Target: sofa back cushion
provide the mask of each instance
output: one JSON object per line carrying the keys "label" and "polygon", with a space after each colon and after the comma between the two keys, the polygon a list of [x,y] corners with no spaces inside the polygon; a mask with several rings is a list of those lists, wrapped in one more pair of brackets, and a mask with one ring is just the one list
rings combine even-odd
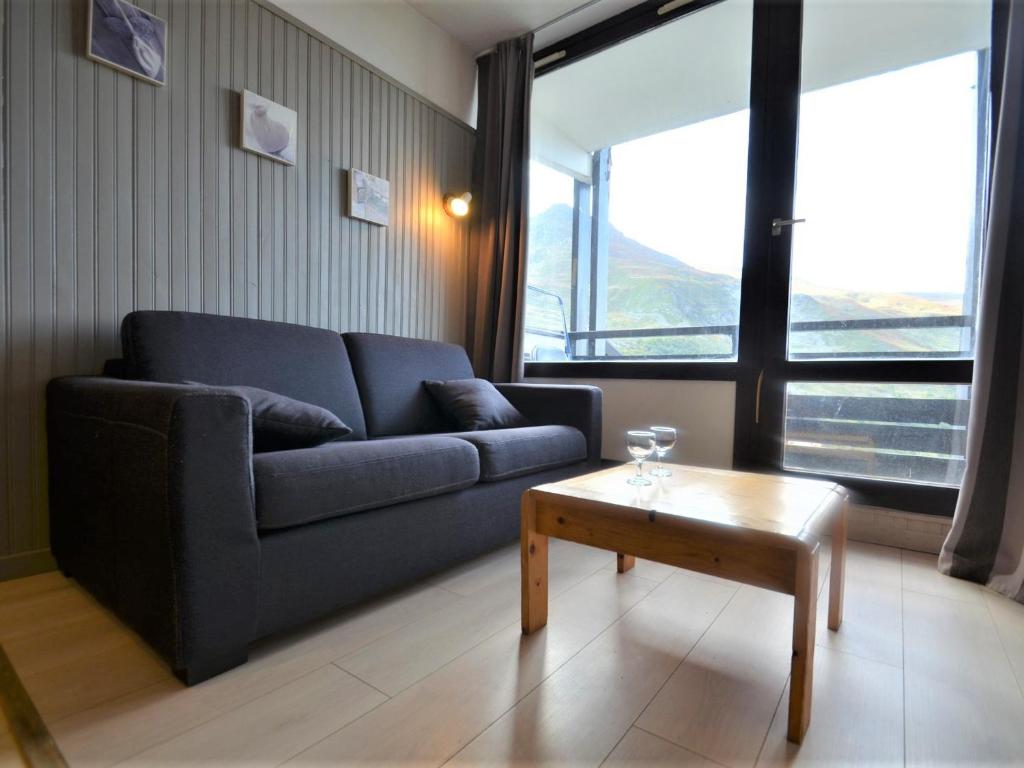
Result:
{"label": "sofa back cushion", "polygon": [[424,380],[466,379],[474,375],[464,348],[453,344],[368,333],[345,333],[343,337],[351,359],[363,406],[368,434],[372,437],[445,431],[452,427],[424,386]]}
{"label": "sofa back cushion", "polygon": [[211,385],[241,385],[259,388],[328,409],[353,430],[342,440],[366,439],[366,426],[356,384],[345,345],[339,335],[331,331],[293,324],[198,313],[161,311],[138,311],[127,314],[122,324],[121,334],[126,373],[130,378],[166,382],[198,381]]}

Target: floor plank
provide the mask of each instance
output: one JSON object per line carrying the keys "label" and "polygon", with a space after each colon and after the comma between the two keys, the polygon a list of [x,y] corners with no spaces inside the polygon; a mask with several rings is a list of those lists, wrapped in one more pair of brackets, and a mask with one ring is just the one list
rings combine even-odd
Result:
{"label": "floor plank", "polygon": [[[432,579],[430,583],[463,596],[472,596],[489,588],[506,585],[510,582],[518,585],[520,574],[520,550],[517,542],[454,568]],[[549,543],[549,578],[552,590],[562,584],[564,589],[567,585],[562,580],[563,576],[573,577],[582,572],[589,575],[605,564],[614,566],[615,557],[613,553],[558,539],[552,539]]]}
{"label": "floor plank", "polygon": [[945,598],[908,591],[904,594],[906,722],[906,759],[908,765],[930,765],[938,763],[983,764],[1018,764],[1024,754],[1024,700],[986,604]]}
{"label": "floor plank", "polygon": [[38,674],[52,669],[83,661],[93,656],[107,652],[128,642],[136,641],[136,636],[108,612],[95,612],[81,618],[34,633],[4,641],[3,645],[21,677]]}
{"label": "floor plank", "polygon": [[629,730],[603,764],[601,768],[712,768],[715,764],[701,756],[684,749],[666,740],[635,727]]}
{"label": "floor plank", "polygon": [[771,722],[790,671],[793,598],[747,586],[741,589],[636,722],[639,727],[724,765],[740,767],[753,765]]}
{"label": "floor plank", "polygon": [[0,728],[0,768],[23,768],[23,764],[19,753],[10,733]]}
{"label": "floor plank", "polygon": [[897,548],[854,541],[849,541],[847,546],[846,573],[848,578],[854,578],[886,589],[895,584],[901,584],[903,565],[901,555],[901,550]]}
{"label": "floor plank", "polygon": [[302,631],[260,645],[253,650],[249,663],[191,688],[186,688],[174,680],[154,685],[135,694],[48,724],[64,753],[73,762],[81,761],[97,767],[119,762],[227,712],[330,663],[333,659],[380,639],[422,617],[447,608],[457,597],[441,589],[425,587],[405,591]]}
{"label": "floor plank", "polygon": [[291,761],[289,765],[317,765],[340,762],[349,767],[400,764],[407,766],[436,766],[443,763],[644,597],[655,586],[647,580],[600,571],[551,601],[548,627],[529,636],[522,636],[518,621]]}
{"label": "floor plank", "polygon": [[234,764],[252,766],[276,766],[342,727],[387,699],[384,695],[332,665],[328,665],[140,754],[123,765],[130,766],[166,765],[183,766],[201,766]]}
{"label": "floor plank", "polygon": [[903,687],[901,670],[890,665],[823,648],[815,656],[814,700],[811,722],[803,743],[799,746],[786,741],[788,685],[782,697],[757,764],[758,768],[770,766],[893,766],[903,764]]}
{"label": "floor plank", "polygon": [[[672,566],[640,558],[636,558],[635,564],[634,568],[630,571],[632,575],[647,579],[659,584],[663,582],[673,574],[680,570]],[[617,571],[617,562],[611,562],[604,570]]]}
{"label": "floor plank", "polygon": [[70,582],[66,582],[63,586],[19,595],[11,599],[0,600],[0,641],[6,644],[12,640],[47,631],[92,616],[103,610],[84,590]]}
{"label": "floor plank", "polygon": [[676,573],[663,583],[459,753],[448,765],[459,766],[563,765],[598,766],[735,593],[736,585],[721,585]]}
{"label": "floor plank", "polygon": [[1015,672],[1020,687],[1024,690],[1024,604],[1012,600],[1002,595],[989,590],[984,590],[984,599],[994,621],[1004,649]]}
{"label": "floor plank", "polygon": [[514,546],[506,546],[463,564],[459,565],[432,579],[430,583],[461,596],[471,596],[485,589],[518,579],[520,564],[519,549]]}
{"label": "floor plank", "polygon": [[[472,570],[451,582],[468,595],[446,610],[437,612],[364,649],[335,661],[339,666],[391,696],[395,695],[518,619],[520,612],[519,560],[516,549],[516,572],[479,590],[472,590],[464,578],[473,574]],[[556,596],[601,568],[603,563],[615,557],[610,553],[566,542],[550,549],[549,595]],[[508,567],[504,560],[497,560],[498,570],[504,573]]]}
{"label": "floor plank", "polygon": [[67,587],[70,582],[58,571],[50,571],[45,573],[22,578],[5,581],[0,581],[0,604],[9,604],[21,599],[37,595],[54,590]]}
{"label": "floor plank", "polygon": [[902,550],[902,563],[903,589],[910,591],[979,604],[983,603],[982,587],[974,583],[944,575],[937,570],[937,555]]}
{"label": "floor plank", "polygon": [[31,674],[19,675],[26,690],[46,722],[69,716],[98,705],[141,690],[157,682],[171,680],[171,674],[162,660],[142,642],[126,631],[121,641],[97,653],[75,659],[63,665],[51,666]]}
{"label": "floor plank", "polygon": [[519,586],[517,582],[506,582],[461,599],[446,609],[431,615],[359,651],[336,660],[337,665],[391,696],[395,695],[515,621],[519,613]]}
{"label": "floor plank", "polygon": [[827,624],[828,595],[823,592],[819,599],[816,629],[816,643],[820,646],[901,667],[903,660],[901,569],[899,550],[854,543],[848,549],[843,622],[838,632],[829,631]]}

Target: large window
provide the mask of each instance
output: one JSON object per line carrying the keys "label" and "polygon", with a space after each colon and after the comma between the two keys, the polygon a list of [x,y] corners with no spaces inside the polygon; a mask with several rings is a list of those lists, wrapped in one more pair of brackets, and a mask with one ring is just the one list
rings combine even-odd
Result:
{"label": "large window", "polygon": [[[533,136],[535,157],[530,170],[530,228],[525,353],[527,360],[676,360],[735,361],[737,356],[746,192],[752,4],[747,0],[729,0],[689,20],[670,24],[541,79],[535,83]],[[554,314],[560,305],[564,323]]]}
{"label": "large window", "polygon": [[987,139],[984,103],[979,103],[985,54],[970,51],[802,94],[795,209],[807,221],[794,228],[789,333],[789,359],[970,357],[973,351],[973,319],[978,277],[981,192]]}
{"label": "large window", "polygon": [[[958,46],[925,45],[912,54],[917,30],[872,35],[881,42],[875,64],[863,75],[834,84],[835,59],[819,52],[848,44],[842,24],[869,28],[880,9],[842,4],[841,16],[829,0],[805,0],[794,213],[807,220],[792,227],[786,360],[791,361],[833,361],[835,381],[799,382],[799,366],[779,372],[785,380],[783,468],[956,487],[963,475],[969,386],[922,382],[918,362],[969,358],[973,355],[988,140],[987,34],[973,31],[988,18],[981,3],[963,3],[964,30],[972,30],[973,40],[962,36]],[[870,370],[871,361],[901,361],[898,381],[852,384],[841,382],[846,370]]]}
{"label": "large window", "polygon": [[[537,52],[553,64],[540,68],[535,86],[528,269],[527,372],[543,375],[722,379],[736,381],[735,464],[840,478],[868,502],[950,513],[963,472],[989,159],[991,2],[960,0],[937,7],[921,2],[856,3],[831,0],[697,0],[662,13],[640,6],[624,23],[623,42],[607,47],[612,28]],[[651,31],[636,35],[643,14]]]}

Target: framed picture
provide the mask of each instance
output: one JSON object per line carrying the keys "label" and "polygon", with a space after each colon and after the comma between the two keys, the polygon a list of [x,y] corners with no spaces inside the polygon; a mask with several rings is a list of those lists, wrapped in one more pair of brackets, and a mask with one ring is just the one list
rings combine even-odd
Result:
{"label": "framed picture", "polygon": [[389,181],[372,175],[364,171],[351,168],[349,172],[348,197],[348,213],[350,217],[362,219],[372,223],[387,226],[389,222]]}
{"label": "framed picture", "polygon": [[87,57],[133,76],[158,85],[163,85],[166,78],[166,38],[167,26],[164,20],[123,0],[88,0],[87,47]]}
{"label": "framed picture", "polygon": [[297,115],[295,111],[274,102],[248,90],[243,90],[241,94],[241,145],[243,149],[289,165],[295,165],[297,136]]}

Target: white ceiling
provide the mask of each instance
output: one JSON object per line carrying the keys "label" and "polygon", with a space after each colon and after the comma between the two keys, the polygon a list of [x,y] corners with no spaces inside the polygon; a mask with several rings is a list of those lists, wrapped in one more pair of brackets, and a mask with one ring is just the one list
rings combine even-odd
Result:
{"label": "white ceiling", "polygon": [[583,9],[541,31],[535,40],[535,48],[541,48],[613,15],[640,2],[635,0],[406,0],[410,5],[476,53],[480,53],[500,42],[538,28],[578,8]]}
{"label": "white ceiling", "polygon": [[[585,174],[589,151],[737,111],[747,106],[749,91],[749,64],[751,33],[751,0],[728,0],[537,79],[533,93],[533,153],[551,164],[581,176]],[[803,90],[812,90],[881,73],[961,52],[987,47],[991,4],[982,0],[889,0],[883,3],[878,0],[805,0],[803,68]]]}

